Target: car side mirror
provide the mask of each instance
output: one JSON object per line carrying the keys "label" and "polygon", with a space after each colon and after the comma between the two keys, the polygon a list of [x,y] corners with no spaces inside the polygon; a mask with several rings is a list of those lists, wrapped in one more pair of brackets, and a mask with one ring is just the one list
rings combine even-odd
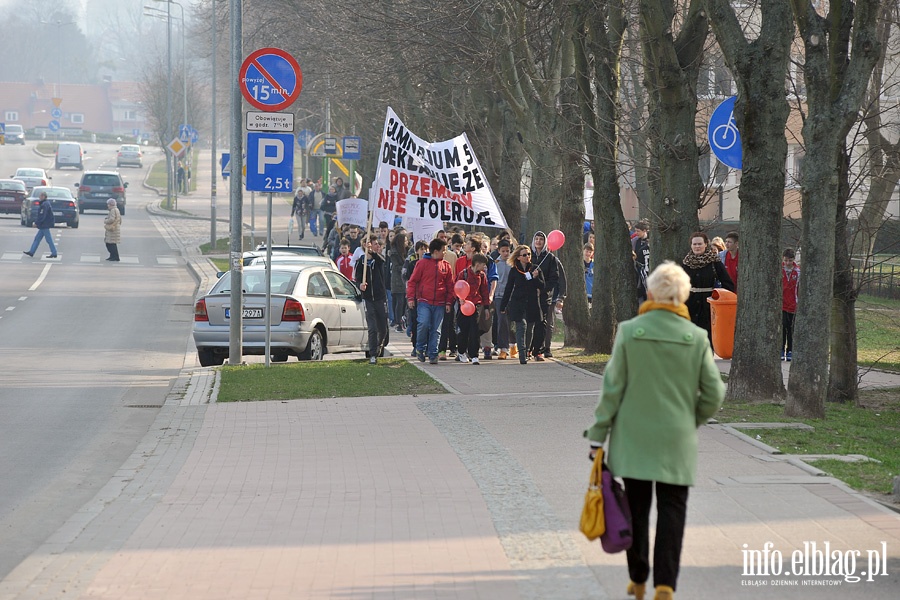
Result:
{"label": "car side mirror", "polygon": [[78,188],[80,184],[77,182],[75,182],[74,185],[74,187]]}
{"label": "car side mirror", "polygon": [[124,182],[124,186],[123,187],[127,188],[129,184],[127,183],[129,182]]}
{"label": "car side mirror", "polygon": [[218,271],[216,274],[217,279],[219,279],[227,273],[224,271]]}

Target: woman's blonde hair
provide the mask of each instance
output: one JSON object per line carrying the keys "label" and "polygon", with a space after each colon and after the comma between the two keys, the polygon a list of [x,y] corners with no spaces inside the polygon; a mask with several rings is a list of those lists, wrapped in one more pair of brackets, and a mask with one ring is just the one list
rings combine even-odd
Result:
{"label": "woman's blonde hair", "polygon": [[516,266],[517,259],[522,251],[526,251],[531,252],[531,249],[528,245],[520,244],[511,252],[507,262],[510,266]]}
{"label": "woman's blonde hair", "polygon": [[687,299],[690,293],[690,279],[683,268],[671,261],[665,261],[653,270],[646,280],[647,291],[655,302],[677,305],[683,304]]}

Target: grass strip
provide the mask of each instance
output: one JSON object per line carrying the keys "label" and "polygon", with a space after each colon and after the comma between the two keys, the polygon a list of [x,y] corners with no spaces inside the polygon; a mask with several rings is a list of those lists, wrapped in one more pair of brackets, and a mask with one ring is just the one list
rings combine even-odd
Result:
{"label": "grass strip", "polygon": [[428,375],[403,359],[395,358],[379,359],[378,365],[369,365],[367,359],[306,362],[283,364],[274,364],[268,369],[262,364],[220,367],[221,379],[217,401],[222,402],[376,396],[417,395],[446,393],[445,389]]}
{"label": "grass strip", "polygon": [[726,403],[716,416],[720,423],[728,423],[739,430],[741,422],[801,422],[814,427],[814,431],[786,429],[768,430],[744,430],[750,435],[786,454],[861,454],[882,462],[848,463],[836,460],[821,460],[810,463],[856,489],[884,496],[891,494],[893,477],[900,474],[900,445],[896,444],[900,436],[900,387],[860,390],[860,406],[826,403],[826,418],[822,420],[784,417],[784,406],[778,403],[744,404]]}

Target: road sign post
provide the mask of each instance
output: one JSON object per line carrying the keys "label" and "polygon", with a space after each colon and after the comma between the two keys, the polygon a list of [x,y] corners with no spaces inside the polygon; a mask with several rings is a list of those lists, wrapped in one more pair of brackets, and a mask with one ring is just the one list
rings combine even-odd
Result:
{"label": "road sign post", "polygon": [[286,51],[276,48],[264,48],[251,53],[244,61],[241,67],[239,77],[240,89],[246,100],[257,109],[267,111],[279,111],[291,105],[299,95],[302,88],[302,73],[296,60]]}
{"label": "road sign post", "polygon": [[250,191],[283,193],[289,193],[293,191],[293,148],[294,139],[292,134],[249,132],[247,136],[247,160],[246,189]]}
{"label": "road sign post", "polygon": [[734,119],[734,109],[736,97],[731,97],[719,104],[714,111],[710,119],[708,127],[708,140],[712,151],[719,161],[731,168],[740,170],[742,166],[742,153],[741,138]]}

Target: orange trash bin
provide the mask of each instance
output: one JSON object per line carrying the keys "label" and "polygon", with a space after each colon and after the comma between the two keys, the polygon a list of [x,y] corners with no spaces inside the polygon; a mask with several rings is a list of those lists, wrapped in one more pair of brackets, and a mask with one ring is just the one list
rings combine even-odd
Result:
{"label": "orange trash bin", "polygon": [[723,288],[716,288],[707,300],[710,305],[711,319],[711,335],[714,353],[725,360],[733,357],[737,299],[736,294]]}

